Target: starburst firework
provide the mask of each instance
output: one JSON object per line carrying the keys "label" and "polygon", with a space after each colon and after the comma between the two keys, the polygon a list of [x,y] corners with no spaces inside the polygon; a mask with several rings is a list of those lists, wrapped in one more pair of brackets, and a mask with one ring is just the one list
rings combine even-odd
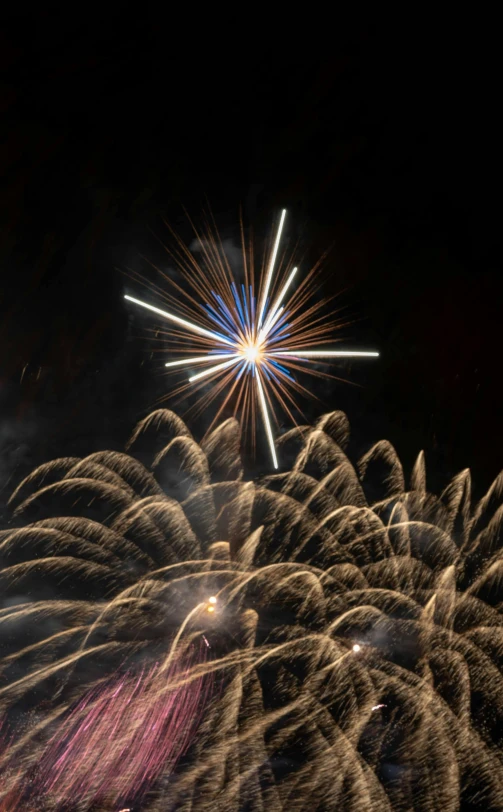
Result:
{"label": "starburst firework", "polygon": [[[168,370],[190,370],[188,385],[205,386],[206,382],[212,384],[211,398],[226,393],[217,418],[231,398],[235,397],[235,414],[239,411],[244,424],[254,417],[258,408],[261,414],[274,467],[278,467],[271,417],[275,416],[275,402],[295,421],[291,408],[296,406],[292,392],[313,395],[294,378],[295,371],[309,371],[318,374],[312,363],[329,363],[337,358],[360,357],[378,357],[378,352],[325,349],[321,346],[331,338],[334,322],[319,315],[322,304],[310,304],[312,290],[308,287],[313,271],[292,295],[291,290],[298,268],[279,261],[279,251],[286,213],[283,209],[268,262],[259,275],[258,295],[255,294],[253,250],[247,251],[243,237],[243,284],[237,285],[217,234],[208,228],[209,239],[203,240],[196,231],[203,258],[203,265],[199,264],[184,244],[178,239],[177,261],[197,299],[175,284],[179,299],[157,289],[183,315],[178,315],[128,295],[126,299],[159,315],[174,325],[169,337],[177,343],[191,335],[190,356],[166,362]],[[173,280],[164,274],[164,278],[173,284]],[[202,366],[202,370],[194,372],[195,367]],[[277,263],[280,272],[275,274]]]}

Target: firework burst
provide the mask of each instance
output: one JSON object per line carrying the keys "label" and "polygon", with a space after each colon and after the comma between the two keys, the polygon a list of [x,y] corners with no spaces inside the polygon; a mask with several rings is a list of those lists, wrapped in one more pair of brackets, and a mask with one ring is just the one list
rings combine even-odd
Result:
{"label": "firework burst", "polygon": [[[158,289],[159,293],[176,307],[177,314],[128,295],[126,299],[162,317],[174,326],[169,335],[175,345],[190,336],[191,342],[188,356],[169,361],[165,365],[168,370],[189,372],[188,383],[202,389],[210,382],[212,391],[206,392],[205,403],[223,393],[224,398],[216,418],[232,398],[244,424],[255,421],[255,414],[260,411],[274,468],[278,468],[278,464],[271,417],[275,420],[275,406],[279,406],[295,422],[292,410],[297,408],[293,393],[313,396],[295,377],[296,371],[320,374],[313,364],[330,363],[339,358],[378,357],[375,351],[336,350],[322,346],[332,339],[334,320],[321,315],[322,302],[312,304],[312,271],[299,287],[291,293],[298,269],[279,257],[286,213],[283,209],[269,257],[259,272],[256,286],[252,250],[247,248],[242,238],[243,282],[238,286],[217,234],[209,228],[208,239],[204,239],[196,232],[203,259],[202,265],[179,239],[176,259],[192,291],[190,295],[176,284],[177,298]],[[175,284],[164,273],[166,281]]]}
{"label": "firework burst", "polygon": [[[326,811],[369,812],[503,810],[503,643],[502,474],[478,503],[473,503],[469,470],[462,471],[438,497],[427,491],[424,458],[420,453],[408,483],[396,452],[388,441],[380,441],[353,466],[346,452],[350,427],[343,413],[326,414],[314,425],[291,429],[280,440],[284,458],[295,459],[289,469],[256,482],[243,481],[238,423],[228,419],[199,445],[177,415],[161,409],[140,423],[130,441],[131,455],[99,451],[82,460],[67,457],[42,466],[19,485],[10,501],[16,526],[0,532],[0,718],[19,721],[0,757],[0,810],[87,812],[133,807],[153,812]],[[176,484],[167,474],[177,470]]]}

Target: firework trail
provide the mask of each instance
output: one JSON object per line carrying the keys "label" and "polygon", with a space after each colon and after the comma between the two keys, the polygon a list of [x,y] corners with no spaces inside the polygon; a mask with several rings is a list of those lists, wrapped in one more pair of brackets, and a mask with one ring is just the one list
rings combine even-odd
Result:
{"label": "firework trail", "polygon": [[178,237],[173,255],[186,282],[187,290],[179,286],[166,274],[157,269],[165,283],[164,288],[150,283],[137,273],[132,273],[133,278],[150,289],[177,312],[170,311],[128,295],[127,300],[161,317],[171,328],[166,333],[174,351],[180,352],[188,340],[191,348],[187,357],[166,362],[165,367],[172,372],[189,372],[188,382],[175,391],[180,394],[193,384],[198,389],[210,382],[212,391],[205,392],[200,404],[204,408],[221,393],[225,395],[216,417],[221,414],[229,401],[234,398],[234,416],[239,412],[242,424],[253,423],[257,412],[261,415],[274,468],[279,468],[270,415],[275,417],[274,402],[295,422],[294,412],[298,408],[293,395],[314,396],[295,377],[296,372],[309,372],[314,375],[327,375],[313,368],[313,363],[331,363],[340,358],[378,357],[379,353],[372,351],[338,350],[322,346],[328,341],[333,342],[334,314],[327,318],[322,315],[324,300],[313,303],[315,288],[313,281],[317,268],[310,272],[295,292],[291,289],[298,270],[284,262],[283,267],[277,268],[286,213],[283,209],[268,261],[255,271],[253,246],[247,247],[242,234],[242,284],[234,276],[215,227],[208,224],[204,237],[194,229],[202,254],[201,264]]}
{"label": "firework trail", "polygon": [[[181,419],[162,409],[138,425],[126,454],[101,452],[81,460],[65,458],[43,466],[22,482],[11,498],[14,525],[0,535],[1,636],[0,715],[17,714],[45,703],[36,723],[27,721],[2,757],[1,802],[19,785],[18,771],[23,772],[23,808],[57,809],[81,779],[86,797],[76,800],[73,810],[115,809],[101,794],[107,774],[115,806],[132,806],[127,792],[138,792],[143,810],[294,812],[314,809],[365,812],[412,809],[427,812],[503,808],[503,615],[501,530],[503,486],[501,474],[480,502],[473,503],[469,471],[462,471],[438,497],[427,491],[423,454],[418,457],[408,484],[393,446],[382,440],[353,466],[346,452],[350,430],[345,415],[337,412],[323,416],[316,425],[294,428],[281,439],[281,457],[289,467],[256,483],[243,481],[238,423],[227,420],[198,445]],[[155,716],[176,734],[172,743],[159,731],[158,750],[142,734]],[[117,736],[109,754],[99,738],[115,726]],[[113,774],[125,742],[121,775]],[[188,719],[188,734],[173,719]],[[64,752],[71,769],[59,770]],[[34,774],[37,794],[30,794]]]}
{"label": "firework trail", "polygon": [[[86,695],[59,728],[42,759],[38,771],[41,777],[38,788],[41,797],[48,797],[62,806],[78,798],[80,805],[87,806],[105,801],[110,804],[137,803],[163,770],[172,769],[185,751],[190,741],[210,687],[210,682],[201,678],[188,680],[190,666],[175,661],[169,671],[162,671],[159,663],[148,671],[143,669],[138,673],[127,673],[95,688]],[[201,662],[205,652],[201,649],[194,661]],[[168,687],[178,683],[177,689]]]}

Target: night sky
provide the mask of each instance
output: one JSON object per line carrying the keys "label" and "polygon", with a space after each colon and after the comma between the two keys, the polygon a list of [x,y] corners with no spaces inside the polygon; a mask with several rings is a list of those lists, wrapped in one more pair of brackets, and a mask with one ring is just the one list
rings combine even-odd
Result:
{"label": "night sky", "polygon": [[[460,468],[472,467],[479,495],[502,467],[501,372],[501,151],[499,60],[487,35],[470,28],[414,24],[339,26],[315,36],[309,31],[266,33],[255,19],[254,30],[244,33],[240,21],[223,20],[219,37],[164,22],[155,15],[135,19],[78,19],[73,12],[69,19],[44,17],[5,25],[1,36],[3,139],[1,153],[3,173],[0,302],[0,504],[32,466],[59,455],[83,455],[101,447],[122,448],[131,429],[167,388],[149,360],[145,318],[124,302],[123,293],[134,288],[122,271],[157,249],[162,216],[184,231],[183,205],[196,217],[206,197],[224,233],[237,236],[238,208],[260,231],[286,206],[292,235],[297,227],[312,260],[333,245],[324,269],[326,294],[336,293],[352,320],[343,333],[347,346],[380,349],[381,359],[340,369],[358,386],[333,385],[323,391],[327,409],[345,409],[352,423],[354,454],[385,436],[395,444],[407,468],[423,447],[432,486],[441,488]],[[313,420],[323,409],[313,403],[307,411]]]}

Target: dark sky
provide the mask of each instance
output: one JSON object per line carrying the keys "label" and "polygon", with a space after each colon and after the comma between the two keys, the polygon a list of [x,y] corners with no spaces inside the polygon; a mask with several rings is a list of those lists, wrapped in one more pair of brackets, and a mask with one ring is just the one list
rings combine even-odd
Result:
{"label": "dark sky", "polygon": [[460,469],[471,465],[480,488],[487,486],[502,466],[501,375],[501,130],[499,123],[501,61],[487,31],[422,22],[330,27],[318,19],[315,35],[299,19],[294,33],[226,19],[207,32],[147,14],[141,19],[79,19],[73,16],[13,21],[3,27],[1,101],[4,120],[0,308],[0,503],[23,474],[44,459],[122,445],[133,424],[167,387],[149,364],[143,328],[147,325],[122,299],[128,280],[119,272],[157,244],[148,229],[158,227],[162,213],[179,225],[182,203],[196,216],[206,195],[224,232],[235,229],[239,204],[260,229],[285,205],[293,231],[297,222],[314,258],[333,244],[325,276],[326,293],[345,291],[341,300],[355,321],[345,332],[348,345],[379,348],[382,359],[343,370],[359,387],[337,385],[325,393],[328,407],[346,409],[352,423],[355,453],[385,436],[395,444],[408,467],[421,447],[426,451],[432,484],[439,486]]}

